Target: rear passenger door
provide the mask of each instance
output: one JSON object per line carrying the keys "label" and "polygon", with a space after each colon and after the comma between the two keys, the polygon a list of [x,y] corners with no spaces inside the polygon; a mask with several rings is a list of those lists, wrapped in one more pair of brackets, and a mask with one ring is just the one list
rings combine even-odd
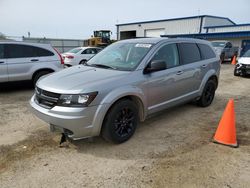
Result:
{"label": "rear passenger door", "polygon": [[201,66],[201,75],[200,73],[201,78],[205,78],[204,77],[209,70],[210,70],[214,63],[218,63],[218,60],[214,58],[216,58],[216,54],[214,52],[211,48],[211,47],[206,44],[198,44],[198,45],[201,55],[202,60],[200,64]]}
{"label": "rear passenger door", "polygon": [[202,79],[201,70],[203,65],[201,61],[201,57],[199,49],[196,43],[191,43],[186,42],[182,43],[178,43],[178,47],[181,61],[181,65],[182,69],[179,75],[179,79],[183,80],[181,87],[182,87],[182,93],[183,97],[187,97],[194,94],[198,92]]}
{"label": "rear passenger door", "polygon": [[32,67],[39,64],[39,63],[48,62],[52,61],[53,59],[54,54],[51,52],[47,50],[37,47],[28,45],[20,44],[7,44],[6,47],[6,56],[8,59],[8,65],[9,81],[27,80],[31,79],[32,75]]}
{"label": "rear passenger door", "polygon": [[0,82],[6,82],[8,81],[8,77],[7,64],[7,60],[5,59],[4,50],[4,44],[0,44]]}

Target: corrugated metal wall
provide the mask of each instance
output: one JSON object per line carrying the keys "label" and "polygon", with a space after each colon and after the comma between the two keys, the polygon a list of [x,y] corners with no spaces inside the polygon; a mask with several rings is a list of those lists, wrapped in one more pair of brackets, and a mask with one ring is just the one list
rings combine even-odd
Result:
{"label": "corrugated metal wall", "polygon": [[233,32],[246,31],[250,31],[250,25],[246,26],[240,26],[234,27],[236,26],[232,27],[220,27],[212,28],[208,28],[208,33],[213,33],[228,32]]}
{"label": "corrugated metal wall", "polygon": [[62,53],[68,51],[73,48],[81,46],[83,46],[83,40],[67,39],[61,39],[43,38],[28,38],[24,37],[23,40],[25,42],[42,43],[50,44],[54,47],[60,52]]}
{"label": "corrugated metal wall", "polygon": [[[192,19],[172,20],[168,21],[156,22],[150,23],[134,24],[118,26],[119,32],[126,31],[131,31],[135,30],[136,32],[136,37],[145,37],[145,32],[146,30],[155,29],[159,29],[157,30],[163,29],[165,30],[165,34],[184,34],[195,33],[199,33],[200,25],[200,18],[194,18]],[[120,36],[118,36],[118,39],[120,39]]]}

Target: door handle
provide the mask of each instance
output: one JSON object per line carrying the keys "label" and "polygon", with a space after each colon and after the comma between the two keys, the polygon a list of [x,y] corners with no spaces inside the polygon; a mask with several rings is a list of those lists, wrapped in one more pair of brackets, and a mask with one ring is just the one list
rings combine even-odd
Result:
{"label": "door handle", "polygon": [[179,71],[175,74],[178,75],[180,75],[184,73],[183,71]]}
{"label": "door handle", "polygon": [[0,61],[0,64],[6,63],[4,61]]}
{"label": "door handle", "polygon": [[31,59],[31,63],[32,62],[40,61],[38,59]]}
{"label": "door handle", "polygon": [[205,68],[208,66],[205,64],[200,67]]}

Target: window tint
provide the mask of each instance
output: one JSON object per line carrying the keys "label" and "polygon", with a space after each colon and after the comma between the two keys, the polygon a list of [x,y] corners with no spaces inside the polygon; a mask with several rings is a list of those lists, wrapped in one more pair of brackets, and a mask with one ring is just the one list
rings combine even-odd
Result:
{"label": "window tint", "polygon": [[228,42],[225,47],[226,48],[232,48],[232,44],[229,42]]}
{"label": "window tint", "polygon": [[97,53],[95,49],[94,48],[90,48],[85,50],[81,53],[84,54],[96,54]]}
{"label": "window tint", "polygon": [[195,43],[179,43],[178,46],[179,52],[181,57],[182,63],[183,64],[187,64],[199,61],[200,59],[201,61],[200,53],[198,47]]}
{"label": "window tint", "polygon": [[158,53],[157,51],[156,53],[152,59],[153,60],[161,60],[165,61],[165,62],[167,66],[167,68],[169,68],[174,67],[179,65],[179,57],[177,48],[176,44],[169,44],[167,45],[166,45],[159,49]]}
{"label": "window tint", "polygon": [[2,44],[0,44],[0,59],[4,58],[4,45]]}
{"label": "window tint", "polygon": [[19,58],[34,57],[51,56],[55,55],[51,52],[47,50],[37,47],[35,47],[27,45],[11,44],[7,44],[7,55],[6,53],[7,58]]}
{"label": "window tint", "polygon": [[214,52],[211,48],[212,47],[207,46],[209,45],[202,44],[198,44],[198,46],[200,50],[202,58],[203,59],[210,59],[216,57],[215,53]]}
{"label": "window tint", "polygon": [[35,50],[38,57],[51,56],[52,56],[55,54],[53,53],[52,52],[45,49],[40,48],[38,47],[34,47],[34,51]]}

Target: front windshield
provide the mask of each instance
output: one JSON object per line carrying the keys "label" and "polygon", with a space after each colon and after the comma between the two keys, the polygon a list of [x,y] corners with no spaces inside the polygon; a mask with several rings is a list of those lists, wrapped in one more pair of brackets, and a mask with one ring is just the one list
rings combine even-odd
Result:
{"label": "front windshield", "polygon": [[70,53],[74,53],[74,54],[78,53],[81,49],[82,48],[73,48],[75,49],[71,49],[71,50],[67,52]]}
{"label": "front windshield", "polygon": [[250,57],[250,50],[249,50],[245,52],[242,57]]}
{"label": "front windshield", "polygon": [[96,66],[104,68],[109,68],[126,71],[131,71],[133,70],[138,66],[142,59],[150,49],[152,45],[153,44],[137,43],[119,43],[119,42],[111,45],[106,48],[99,53],[88,61],[87,64],[89,66]]}
{"label": "front windshield", "polygon": [[224,42],[212,42],[212,46],[215,47],[224,47],[226,43]]}

